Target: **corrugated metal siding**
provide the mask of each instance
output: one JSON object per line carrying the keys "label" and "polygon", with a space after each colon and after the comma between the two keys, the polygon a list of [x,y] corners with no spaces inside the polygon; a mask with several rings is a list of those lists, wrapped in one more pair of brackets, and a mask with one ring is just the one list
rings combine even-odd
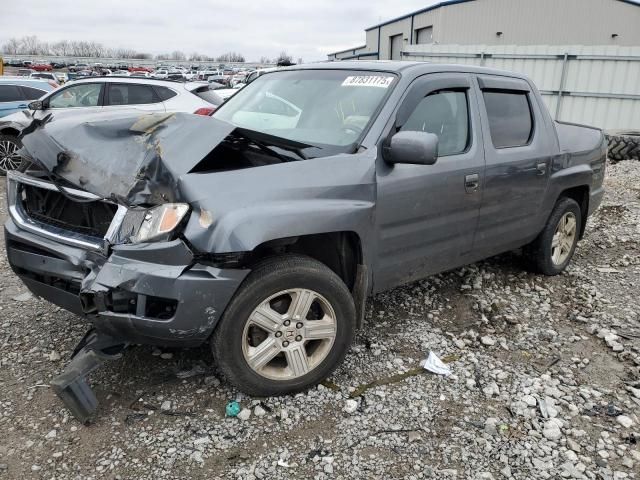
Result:
{"label": "corrugated metal siding", "polygon": [[[411,15],[389,22],[366,31],[367,52],[378,51],[378,29],[382,32],[380,41],[381,59],[389,59],[389,37],[402,33],[410,45],[415,29],[433,25],[434,42],[442,44],[497,45],[595,45],[640,46],[640,7],[618,0],[475,0],[461,3],[454,3],[421,13]],[[496,32],[503,32],[500,37]]]}
{"label": "corrugated metal siding", "polygon": [[[542,44],[554,45],[571,44],[596,45],[620,45],[635,46],[640,45],[640,7],[614,0],[477,0],[445,7],[438,9],[441,13],[440,22],[434,26],[439,44],[452,44],[535,45]],[[497,36],[496,32],[503,32],[502,36]],[[612,38],[612,34],[617,34],[616,39]]]}
{"label": "corrugated metal siding", "polygon": [[[564,47],[540,45],[536,46],[440,45],[414,45],[405,47],[405,59],[429,61],[436,63],[446,63],[480,65],[525,74],[530,77],[541,91],[552,115],[558,114],[559,120],[590,124],[607,129],[640,129],[640,47],[584,46],[570,46]],[[557,111],[558,93],[561,89],[564,93],[559,113]],[[565,72],[565,84],[561,85],[565,53],[568,57]],[[603,95],[626,95],[632,98],[598,98]]]}

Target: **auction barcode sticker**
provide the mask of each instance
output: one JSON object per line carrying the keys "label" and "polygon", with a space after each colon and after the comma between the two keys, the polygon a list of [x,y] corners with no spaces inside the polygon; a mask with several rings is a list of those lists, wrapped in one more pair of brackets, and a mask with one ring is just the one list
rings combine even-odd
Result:
{"label": "auction barcode sticker", "polygon": [[394,76],[375,76],[349,76],[343,81],[342,86],[356,86],[371,87],[388,88],[391,84],[393,80]]}

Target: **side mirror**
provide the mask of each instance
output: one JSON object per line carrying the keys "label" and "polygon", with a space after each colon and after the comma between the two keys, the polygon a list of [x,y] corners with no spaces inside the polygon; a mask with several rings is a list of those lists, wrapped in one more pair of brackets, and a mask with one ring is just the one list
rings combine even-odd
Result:
{"label": "side mirror", "polygon": [[35,111],[38,110],[44,110],[44,106],[43,101],[39,100],[35,100],[37,101],[33,101],[28,104],[28,108]]}
{"label": "side mirror", "polygon": [[392,164],[407,164],[432,165],[436,163],[438,156],[438,136],[432,133],[416,131],[402,131],[395,134],[391,139],[389,146],[385,148],[385,160]]}

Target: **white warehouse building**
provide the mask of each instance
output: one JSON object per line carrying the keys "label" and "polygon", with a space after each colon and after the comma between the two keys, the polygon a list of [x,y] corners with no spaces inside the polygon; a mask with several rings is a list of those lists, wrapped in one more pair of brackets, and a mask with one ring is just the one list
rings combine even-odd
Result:
{"label": "white warehouse building", "polygon": [[462,45],[595,45],[640,46],[640,3],[633,0],[448,0],[379,24],[366,29],[366,45],[360,46],[329,54],[329,60],[361,59],[401,60],[405,46],[429,44]]}
{"label": "white warehouse building", "polygon": [[329,54],[329,60],[405,60],[478,65],[526,74],[536,83],[554,119],[592,125],[608,130],[640,130],[640,0],[448,0],[371,27],[366,30],[366,45]]}

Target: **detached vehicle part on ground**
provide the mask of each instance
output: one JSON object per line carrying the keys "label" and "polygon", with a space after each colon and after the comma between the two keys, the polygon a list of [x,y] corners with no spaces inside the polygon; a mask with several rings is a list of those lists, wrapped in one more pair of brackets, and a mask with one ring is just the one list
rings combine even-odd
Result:
{"label": "detached vehicle part on ground", "polygon": [[480,68],[403,62],[345,62],[329,65],[302,66],[261,75],[225,103],[213,115],[94,113],[56,118],[56,113],[34,119],[23,134],[24,153],[33,164],[24,172],[8,172],[9,219],[5,227],[8,258],[13,269],[33,293],[83,317],[93,325],[94,331],[82,342],[64,374],[53,384],[79,420],[86,420],[97,403],[84,379],[87,373],[130,343],[190,347],[209,342],[221,373],[243,392],[264,397],[302,391],[327,377],[343,359],[362,320],[368,295],[523,246],[533,268],[549,276],[561,273],[569,263],[589,217],[602,201],[606,154],[605,135],[598,129],[554,122],[533,84],[523,76]]}

